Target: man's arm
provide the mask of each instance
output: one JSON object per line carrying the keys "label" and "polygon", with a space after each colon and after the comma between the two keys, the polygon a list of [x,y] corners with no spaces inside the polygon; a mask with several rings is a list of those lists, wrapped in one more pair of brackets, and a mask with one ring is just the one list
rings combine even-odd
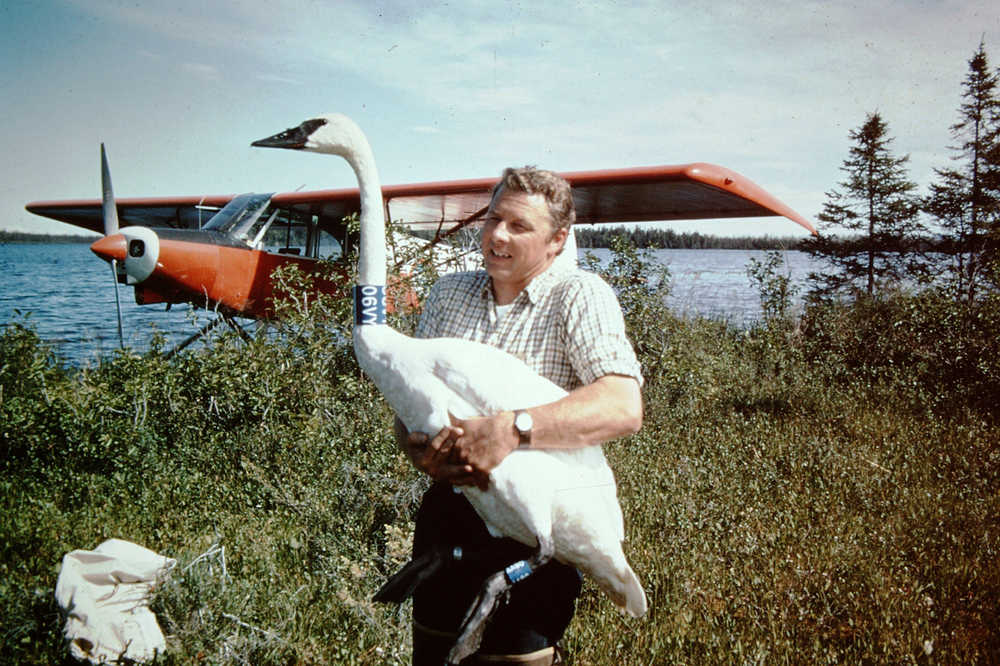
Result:
{"label": "man's arm", "polygon": [[[638,381],[632,377],[612,374],[601,377],[592,383],[577,388],[559,401],[527,409],[533,420],[531,449],[570,449],[597,444],[638,431],[642,424],[643,412],[641,393]],[[519,446],[519,437],[514,427],[514,412],[506,411],[495,415],[456,421],[455,425],[461,432],[450,446],[449,453],[452,461],[468,465],[473,473],[472,477],[482,488],[490,471]],[[452,479],[452,483],[463,483]],[[471,476],[465,471],[464,477]]]}
{"label": "man's arm", "polygon": [[[592,445],[637,432],[642,425],[643,409],[640,387],[636,379],[622,375],[605,375],[594,382],[576,389],[558,401],[527,409],[533,420],[531,449],[569,449]],[[423,433],[409,433],[397,417],[395,427],[397,442],[418,469],[441,481],[447,481],[455,485],[477,485],[483,489],[487,488],[489,472],[518,447],[519,438],[513,426],[514,412],[508,411],[493,415],[458,421],[431,437]]]}

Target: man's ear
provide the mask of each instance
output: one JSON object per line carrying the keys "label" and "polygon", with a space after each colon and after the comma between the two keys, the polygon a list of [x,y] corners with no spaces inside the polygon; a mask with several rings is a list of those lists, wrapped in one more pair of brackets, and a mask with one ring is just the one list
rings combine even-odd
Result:
{"label": "man's ear", "polygon": [[568,229],[564,227],[554,232],[550,241],[558,243],[556,254],[557,255],[561,253],[565,244],[566,239],[568,235]]}

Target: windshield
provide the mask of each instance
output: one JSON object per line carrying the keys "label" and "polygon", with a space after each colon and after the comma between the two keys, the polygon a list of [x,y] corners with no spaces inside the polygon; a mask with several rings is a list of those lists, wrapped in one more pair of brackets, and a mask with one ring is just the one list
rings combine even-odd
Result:
{"label": "windshield", "polygon": [[254,223],[266,208],[273,194],[243,194],[235,197],[218,212],[212,218],[205,226],[205,229],[220,232],[235,238],[246,241],[248,234]]}
{"label": "windshield", "polygon": [[343,256],[343,246],[333,231],[347,233],[343,224],[337,224],[332,228],[320,228],[318,216],[307,211],[296,211],[284,208],[275,208],[270,205],[273,194],[243,194],[235,197],[212,217],[203,229],[218,232],[245,243],[248,247],[268,252],[334,260]]}

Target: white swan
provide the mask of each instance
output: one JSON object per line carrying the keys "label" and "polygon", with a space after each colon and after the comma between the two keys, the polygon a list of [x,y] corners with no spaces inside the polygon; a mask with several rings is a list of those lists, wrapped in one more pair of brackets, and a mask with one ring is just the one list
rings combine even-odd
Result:
{"label": "white swan", "polygon": [[[450,423],[449,413],[463,419],[551,403],[566,395],[566,391],[529,369],[522,361],[495,347],[460,339],[413,339],[385,326],[386,245],[381,190],[372,152],[364,135],[352,120],[337,113],[302,122],[300,126],[256,142],[254,146],[287,148],[339,155],[351,165],[358,179],[361,199],[361,229],[358,284],[355,288],[354,349],[360,366],[370,376],[410,432],[436,433]],[[478,606],[470,610],[449,660],[455,664],[478,648],[485,622],[501,592],[553,557],[590,575],[615,604],[637,618],[648,608],[645,595],[621,548],[624,532],[614,477],[599,445],[572,450],[533,450],[512,452],[491,472],[488,491],[465,485],[461,489],[494,536],[507,536],[539,549],[535,556],[491,577],[485,586]]]}

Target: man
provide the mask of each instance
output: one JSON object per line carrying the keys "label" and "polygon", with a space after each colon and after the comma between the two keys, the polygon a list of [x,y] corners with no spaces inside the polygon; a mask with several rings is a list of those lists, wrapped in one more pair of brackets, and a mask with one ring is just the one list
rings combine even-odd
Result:
{"label": "man", "polygon": [[[415,466],[437,481],[425,495],[415,523],[414,558],[434,548],[460,546],[469,556],[452,563],[419,586],[413,595],[414,664],[441,664],[455,640],[458,628],[486,577],[527,556],[534,550],[511,539],[493,539],[466,499],[453,486],[472,484],[487,488],[489,472],[516,448],[574,448],[593,445],[637,431],[642,423],[641,374],[635,355],[625,336],[622,312],[612,289],[597,276],[575,269],[575,262],[556,262],[576,217],[569,185],[552,172],[529,168],[506,170],[494,190],[480,241],[486,270],[442,276],[429,294],[416,337],[461,337],[497,346],[523,359],[532,369],[570,392],[564,399],[546,405],[459,421],[436,434],[407,433],[397,418],[397,436]],[[553,560],[513,588],[508,603],[497,610],[486,628],[479,652],[464,663],[553,664],[555,646],[571,619],[581,583],[578,571]]]}

